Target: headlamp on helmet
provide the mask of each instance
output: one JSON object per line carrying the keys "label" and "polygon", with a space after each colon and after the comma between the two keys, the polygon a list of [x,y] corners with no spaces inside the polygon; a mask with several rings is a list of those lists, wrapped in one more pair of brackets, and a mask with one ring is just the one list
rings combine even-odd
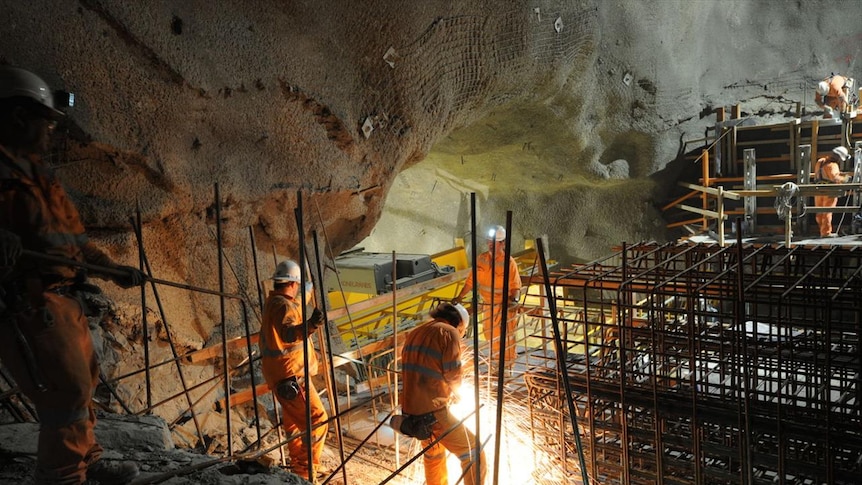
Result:
{"label": "headlamp on helmet", "polygon": [[65,108],[74,105],[74,94],[63,91],[51,91],[47,84],[38,76],[29,71],[23,69],[6,66],[0,68],[0,99],[13,98],[22,98],[27,100],[47,118],[56,119],[62,118],[65,114],[57,108]]}
{"label": "headlamp on helmet", "polygon": [[503,226],[497,225],[498,226],[491,227],[486,234],[486,239],[489,241],[494,241],[498,242],[505,241],[506,237],[506,231]]}

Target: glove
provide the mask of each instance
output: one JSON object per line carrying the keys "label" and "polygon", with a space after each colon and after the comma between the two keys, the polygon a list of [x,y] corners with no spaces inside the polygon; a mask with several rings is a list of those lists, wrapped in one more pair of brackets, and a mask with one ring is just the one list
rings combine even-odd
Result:
{"label": "glove", "polygon": [[315,308],[310,316],[307,321],[309,328],[309,332],[313,332],[318,328],[324,323],[323,315],[321,311],[317,308]]}
{"label": "glove", "polygon": [[15,265],[22,252],[22,246],[20,238],[17,234],[4,229],[0,229],[0,266],[11,267]]}
{"label": "glove", "polygon": [[146,275],[137,268],[130,266],[118,266],[114,268],[127,274],[123,275],[112,275],[111,279],[118,285],[123,288],[129,288],[141,285],[146,279]]}
{"label": "glove", "polygon": [[834,115],[834,111],[832,107],[828,106],[824,106],[824,117],[828,118],[832,118]]}

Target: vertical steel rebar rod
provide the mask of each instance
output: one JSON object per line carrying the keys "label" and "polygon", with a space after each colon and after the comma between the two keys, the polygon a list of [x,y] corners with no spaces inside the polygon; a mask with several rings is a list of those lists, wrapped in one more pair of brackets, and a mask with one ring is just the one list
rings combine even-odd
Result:
{"label": "vertical steel rebar rod", "polygon": [[[314,247],[316,273],[320,297],[320,306],[323,316],[324,323],[325,347],[325,353],[328,358],[328,362],[326,366],[329,374],[329,386],[330,388],[329,397],[333,411],[334,409],[336,424],[336,436],[339,453],[342,465],[345,461],[345,458],[341,422],[341,414],[336,391],[336,379],[332,349],[331,342],[331,336],[328,321],[326,301],[324,291],[323,266],[321,259],[319,245],[316,231],[312,231],[312,235]],[[347,474],[346,467],[342,467],[342,475],[345,484],[349,483]]]}
{"label": "vertical steel rebar rod", "polygon": [[[358,354],[358,360],[365,365],[365,358],[362,347],[359,343],[359,337],[354,324],[354,319],[350,312],[350,305],[346,304],[346,299],[337,264],[335,255],[329,242],[319,205],[315,201],[316,208],[319,223],[320,223],[326,245],[326,249],[333,266],[333,271],[341,296],[345,298],[345,308],[352,336],[355,343]],[[376,393],[377,385],[373,379],[368,379],[369,389],[372,394]],[[349,405],[350,392],[349,383],[349,375],[347,377],[347,387],[348,407]],[[375,417],[377,415],[376,402],[372,401],[372,406]],[[348,413],[348,429],[351,429],[351,417]]]}
{"label": "vertical steel rebar rod", "polygon": [[[226,318],[226,308],[224,295],[220,295],[220,313],[222,332],[221,338],[222,342],[222,352],[224,385],[227,450],[228,457],[232,455],[232,437],[230,381],[228,366],[227,327]],[[219,188],[219,184],[215,182],[214,190],[218,265],[219,292],[223,294],[225,290],[223,261],[224,257],[223,252],[222,227],[221,222],[221,206]]]}
{"label": "vertical steel rebar rod", "polygon": [[[502,303],[500,311],[501,321],[499,343],[499,351],[497,369],[497,378],[496,419],[495,454],[493,484],[497,485],[499,480],[500,449],[502,430],[502,420],[505,371],[505,357],[508,320],[508,297],[510,269],[509,260],[511,256],[511,233],[512,211],[507,211],[506,220],[506,237],[503,261],[503,276]],[[496,289],[493,282],[493,278],[496,271],[496,255],[492,255],[491,270],[492,279],[491,290],[491,306],[492,312],[495,306]],[[493,357],[493,334],[489,354]],[[496,228],[494,232],[495,240],[494,247],[496,250]],[[490,323],[493,330],[493,319]]]}
{"label": "vertical steel rebar rod", "polygon": [[[107,388],[109,392],[117,401],[126,413],[130,415],[135,415],[135,414],[120,397],[113,386],[111,385],[100,371],[99,374],[99,378],[102,384]],[[30,414],[35,415],[35,410]]]}
{"label": "vertical steel rebar rod", "polygon": [[[631,476],[629,468],[630,455],[629,451],[628,414],[626,410],[627,395],[626,390],[626,383],[627,375],[626,370],[627,358],[625,345],[627,333],[632,330],[634,314],[633,288],[624,290],[625,286],[630,284],[630,275],[628,269],[629,262],[627,244],[623,241],[621,255],[622,259],[621,272],[621,283],[618,291],[620,295],[618,299],[625,303],[620,305],[619,321],[625,323],[626,327],[621,324],[620,333],[618,337],[619,357],[619,405],[621,432],[621,462],[622,484],[631,484]],[[598,470],[594,470],[594,476],[598,474]]]}
{"label": "vertical steel rebar rod", "polygon": [[[474,448],[477,457],[481,457],[482,449],[480,419],[480,405],[479,354],[478,306],[477,261],[477,243],[476,230],[477,226],[476,215],[476,193],[471,191],[470,200],[470,205],[471,225],[470,229],[471,243],[471,270],[473,285],[471,289],[473,305],[471,318],[474,355],[473,364],[474,373],[473,377],[474,383],[474,401],[476,406],[475,421],[475,441]],[[481,467],[475,467],[475,479],[474,483],[481,483]]]}
{"label": "vertical steel rebar rod", "polygon": [[[496,330],[493,325],[495,315],[498,310],[495,307],[494,302],[496,279],[496,226],[492,226],[494,242],[489,248],[491,273],[490,277],[491,301],[486,303],[484,300],[480,304],[478,299],[474,299],[474,305],[478,308],[487,306],[487,312],[483,312],[483,328],[486,328],[489,336],[487,343],[488,347],[488,365],[487,370],[488,374],[488,378],[486,382],[487,389],[487,394],[491,396],[491,379],[493,378],[494,358],[494,352],[493,345],[494,339],[499,337]],[[478,280],[474,279],[473,286],[475,287],[479,284]],[[499,361],[497,361],[498,373],[499,371]],[[490,236],[487,233],[486,238]],[[474,260],[474,268],[476,262]]]}
{"label": "vertical steel rebar rod", "polygon": [[[753,472],[750,439],[750,407],[749,384],[749,364],[746,358],[747,352],[747,341],[745,316],[745,303],[744,268],[742,264],[744,257],[742,231],[737,230],[737,257],[739,264],[737,268],[736,307],[735,324],[737,348],[735,358],[739,362],[740,358],[743,362],[742,391],[742,428],[740,432],[742,436],[742,442],[740,447],[741,461],[741,472],[744,485],[753,483]],[[752,330],[756,328],[756,316],[752,321]],[[741,228],[741,218],[737,218],[737,227]]]}
{"label": "vertical steel rebar rod", "polygon": [[254,269],[255,282],[257,291],[259,307],[261,315],[263,314],[264,304],[264,293],[259,271],[255,236],[253,227],[249,225],[249,231],[251,251]]}
{"label": "vertical steel rebar rod", "polygon": [[[555,297],[548,297],[548,303],[555,348],[557,364],[566,397],[566,401],[569,412],[578,454],[583,484],[588,485],[589,483],[585,459],[578,425],[577,412],[573,396],[573,392],[569,378],[566,362],[566,352],[563,346],[563,341],[559,327]],[[542,239],[538,238],[536,242],[545,282],[545,290],[547,295],[556,295],[551,287],[544,247]]]}
{"label": "vertical steel rebar rod", "polygon": [[[142,325],[142,335],[144,351],[144,359],[146,394],[147,407],[152,408],[152,396],[149,347],[149,338],[146,299],[146,284],[140,284],[141,297]],[[142,239],[138,233],[137,242],[139,257],[139,268],[141,272],[145,272],[144,253],[144,249]],[[136,205],[136,218],[131,221],[137,235],[138,227],[142,226],[140,205],[139,201]]]}
{"label": "vertical steel rebar rod", "polygon": [[[393,337],[393,368],[397,371],[398,367],[398,324],[397,291],[397,258],[396,253],[393,249],[392,254],[392,266],[391,270],[392,286],[392,315]],[[393,410],[399,408],[399,387],[398,372],[394,372],[393,377],[394,382],[392,398],[394,402]],[[394,444],[396,467],[400,467],[400,441],[396,437]]]}
{"label": "vertical steel rebar rod", "polygon": [[254,364],[255,361],[252,348],[251,339],[251,333],[248,316],[248,312],[246,300],[242,299],[240,302],[242,310],[243,320],[245,335],[246,347],[248,358],[249,374],[252,393],[252,398],[255,420],[255,425],[257,437],[257,441],[260,442],[261,438],[260,418]]}
{"label": "vertical steel rebar rod", "polygon": [[310,340],[306,300],[306,267],[305,240],[303,224],[302,197],[302,192],[297,190],[296,199],[295,218],[296,222],[298,243],[300,272],[300,304],[303,332],[306,340],[302,342],[303,347],[303,367],[305,375],[304,383],[305,403],[306,436],[308,467],[308,479],[314,480],[313,446],[312,432],[310,395],[311,379],[309,372],[308,340]]}
{"label": "vertical steel rebar rod", "polygon": [[[257,255],[256,243],[253,226],[249,226],[249,231],[251,250],[254,268],[255,279],[258,296],[259,308],[262,320],[264,311],[264,291],[260,276]],[[280,413],[279,412],[279,405],[273,389],[270,393],[274,406],[274,412],[277,419],[275,425],[279,442],[283,441],[283,432]],[[279,446],[279,451],[280,463],[282,467],[286,464],[285,459],[284,448]]]}
{"label": "vertical steel rebar rod", "polygon": [[[152,291],[164,326],[165,332],[177,371],[189,408],[188,408],[194,423],[201,445],[204,446],[205,441],[189,391],[188,387],[174,342],[166,314],[163,307],[156,283],[152,280],[153,272],[147,256],[143,239],[143,232],[140,208],[138,206],[135,222],[133,225],[138,244],[142,271],[149,277]],[[148,408],[153,408],[152,402],[148,402]],[[146,287],[146,282],[141,286]]]}

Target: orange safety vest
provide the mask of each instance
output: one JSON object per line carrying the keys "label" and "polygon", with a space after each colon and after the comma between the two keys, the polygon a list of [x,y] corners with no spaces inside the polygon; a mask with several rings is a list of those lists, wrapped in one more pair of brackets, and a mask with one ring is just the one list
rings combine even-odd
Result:
{"label": "orange safety vest", "polygon": [[409,333],[402,348],[403,399],[402,406],[404,414],[421,415],[442,409],[447,405],[452,394],[461,383],[461,360],[460,337],[458,330],[446,321],[438,319],[417,328]]}
{"label": "orange safety vest", "polygon": [[837,161],[836,161],[830,157],[823,157],[818,159],[815,165],[814,178],[814,182],[819,184],[832,183],[840,183],[840,168]]}
{"label": "orange safety vest", "polygon": [[[476,264],[477,270],[478,290],[483,301],[487,303],[491,302],[492,292],[494,296],[493,303],[498,304],[502,303],[504,280],[504,266],[499,258],[492,263],[490,252],[484,252],[478,256]],[[516,290],[520,290],[522,284],[517,264],[514,259],[509,257],[509,282],[508,289],[510,293]],[[466,285],[472,284],[472,271],[467,277]],[[493,289],[492,286],[492,273],[493,275]]]}
{"label": "orange safety vest", "polygon": [[838,110],[843,110],[846,103],[848,103],[848,96],[844,89],[847,86],[848,78],[840,75],[833,75],[823,80],[829,84],[829,92],[824,96],[819,93],[815,93],[815,102],[820,105],[826,105]]}
{"label": "orange safety vest", "polygon": [[300,305],[298,301],[278,290],[272,290],[268,296],[263,311],[259,342],[262,356],[262,370],[267,382],[271,387],[279,381],[288,377],[302,377],[306,375],[304,365],[303,348],[309,353],[309,375],[316,375],[318,364],[317,357],[310,339],[303,339],[301,330],[296,332],[298,339],[293,342],[285,342],[282,337],[284,331],[287,327],[303,325]]}
{"label": "orange safety vest", "polygon": [[[0,226],[20,236],[23,247],[35,251],[78,261],[86,261],[107,266],[111,263],[105,255],[90,245],[78,212],[55,175],[39,158],[17,159],[0,145]],[[17,269],[22,273],[40,276],[47,282],[76,277],[78,268],[62,265],[50,265],[42,263],[37,266],[35,262],[22,260]],[[87,258],[91,254],[95,256],[95,260]]]}

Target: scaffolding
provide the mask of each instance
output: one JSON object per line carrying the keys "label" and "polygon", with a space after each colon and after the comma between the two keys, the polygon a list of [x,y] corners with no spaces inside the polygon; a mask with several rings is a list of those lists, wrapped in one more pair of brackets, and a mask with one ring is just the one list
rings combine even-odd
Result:
{"label": "scaffolding", "polygon": [[[711,483],[857,483],[862,473],[862,408],[859,391],[862,380],[862,349],[859,344],[862,298],[860,251],[853,247],[782,247],[735,244],[731,246],[677,243],[663,244],[645,243],[619,249],[611,258],[550,274],[565,335],[567,371],[591,477],[602,483],[706,484]],[[540,368],[526,373],[535,431],[546,431],[539,439],[557,448],[562,458],[571,462],[575,455],[559,373]]]}

